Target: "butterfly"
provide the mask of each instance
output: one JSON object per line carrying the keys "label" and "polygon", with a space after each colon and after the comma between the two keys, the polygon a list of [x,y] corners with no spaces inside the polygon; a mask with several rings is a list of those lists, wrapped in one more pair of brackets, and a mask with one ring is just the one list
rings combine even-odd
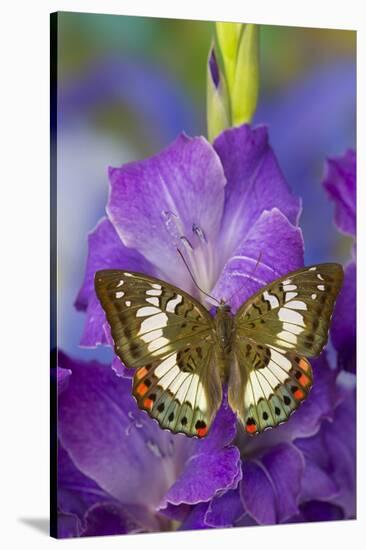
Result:
{"label": "butterfly", "polygon": [[224,300],[219,303],[214,316],[193,297],[176,287],[163,281],[140,273],[118,270],[102,270],[95,273],[95,290],[111,328],[115,352],[127,368],[135,369],[132,392],[139,406],[158,422],[161,428],[191,436],[206,437],[222,400],[224,383],[228,388],[228,402],[248,435],[254,435],[285,422],[307,396],[312,384],[312,369],[307,357],[319,355],[327,341],[332,311],[343,280],[343,267],[335,262],[303,268],[287,274],[264,287],[244,302],[234,316]]}

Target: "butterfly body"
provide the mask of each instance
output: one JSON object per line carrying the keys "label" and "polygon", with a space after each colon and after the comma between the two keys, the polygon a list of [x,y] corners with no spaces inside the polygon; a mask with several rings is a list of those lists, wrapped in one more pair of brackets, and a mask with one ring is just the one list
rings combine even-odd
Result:
{"label": "butterfly body", "polygon": [[231,312],[230,306],[224,302],[223,302],[217,307],[214,319],[215,331],[217,340],[216,353],[216,359],[219,370],[222,383],[227,383],[229,375],[233,354],[233,342],[235,330],[235,318]]}
{"label": "butterfly body", "polygon": [[106,270],[95,273],[95,289],[110,326],[116,354],[126,366],[135,370],[132,391],[140,408],[146,411],[165,429],[190,436],[205,437],[222,401],[222,387],[227,384],[229,404],[248,434],[253,435],[285,422],[307,396],[312,384],[312,369],[307,357],[319,355],[327,340],[330,320],[335,300],[343,281],[343,270],[339,264],[320,264],[292,272],[262,288],[247,300],[234,315],[229,305],[222,299],[213,317],[202,304],[182,290],[161,280],[143,274],[119,270]]}

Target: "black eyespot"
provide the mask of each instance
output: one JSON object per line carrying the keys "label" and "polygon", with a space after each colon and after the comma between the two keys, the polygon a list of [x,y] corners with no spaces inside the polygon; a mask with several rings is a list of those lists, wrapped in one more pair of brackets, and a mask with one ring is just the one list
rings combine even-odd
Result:
{"label": "black eyespot", "polygon": [[246,422],[247,425],[255,425],[256,423],[253,417],[249,417]]}
{"label": "black eyespot", "polygon": [[171,413],[170,414],[168,418],[169,423],[170,422],[173,421],[174,417],[174,413],[173,412]]}
{"label": "black eyespot", "polygon": [[288,405],[291,403],[291,399],[286,395],[284,397],[284,402],[287,406]]}
{"label": "black eyespot", "polygon": [[263,415],[262,416],[264,420],[267,420],[268,419],[268,415],[267,412],[263,412]]}
{"label": "black eyespot", "polygon": [[183,417],[181,420],[181,423],[184,427],[187,423],[188,422],[186,417]]}
{"label": "black eyespot", "polygon": [[279,407],[275,407],[275,413],[278,417],[281,413],[280,409]]}
{"label": "black eyespot", "polygon": [[163,412],[165,407],[164,403],[162,403],[158,405],[157,409],[159,412]]}

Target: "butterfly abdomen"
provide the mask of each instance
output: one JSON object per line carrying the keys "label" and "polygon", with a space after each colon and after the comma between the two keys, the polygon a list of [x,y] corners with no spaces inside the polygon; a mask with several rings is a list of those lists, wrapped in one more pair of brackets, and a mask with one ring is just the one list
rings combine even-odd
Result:
{"label": "butterfly abdomen", "polygon": [[220,373],[220,376],[223,382],[227,382],[230,365],[232,356],[233,346],[234,322],[234,318],[228,306],[225,305],[217,308],[217,312],[215,318],[217,340],[217,344],[216,358]]}

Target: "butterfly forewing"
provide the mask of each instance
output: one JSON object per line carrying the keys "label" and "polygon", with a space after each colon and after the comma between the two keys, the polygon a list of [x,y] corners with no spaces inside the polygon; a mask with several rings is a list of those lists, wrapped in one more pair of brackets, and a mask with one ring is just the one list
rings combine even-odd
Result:
{"label": "butterfly forewing", "polygon": [[301,269],[271,283],[252,296],[238,311],[236,317],[236,328],[234,340],[235,360],[231,368],[229,383],[229,403],[243,421],[246,431],[251,434],[257,433],[285,421],[306,397],[312,385],[312,370],[306,356],[315,356],[320,353],[327,341],[330,321],[335,301],[343,281],[343,270],[339,264],[322,264]]}
{"label": "butterfly forewing", "polygon": [[327,341],[330,321],[335,301],[343,280],[343,271],[341,266],[337,264],[322,264],[301,269],[285,276],[266,286],[249,299],[238,311],[236,316],[237,336],[250,338],[258,343],[275,346],[285,351],[293,350],[306,356],[318,356]]}
{"label": "butterfly forewing", "polygon": [[98,271],[95,276],[95,288],[110,325],[116,353],[127,367],[136,369],[133,386],[133,393],[137,400],[139,407],[145,410],[158,421],[161,427],[191,435],[204,436],[221,402],[221,384],[213,358],[214,354],[214,342],[213,321],[206,309],[189,295],[177,288],[157,279],[138,273],[114,270]]}

